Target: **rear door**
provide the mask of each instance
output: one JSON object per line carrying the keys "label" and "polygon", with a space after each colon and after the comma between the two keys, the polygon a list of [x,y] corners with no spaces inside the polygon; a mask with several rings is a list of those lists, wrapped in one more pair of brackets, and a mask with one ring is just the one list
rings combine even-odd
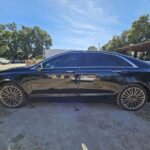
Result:
{"label": "rear door", "polygon": [[83,53],[83,56],[81,57],[85,58],[81,60],[80,65],[81,67],[79,71],[80,75],[79,90],[79,94],[82,95],[111,95],[115,93],[115,92],[119,90],[121,84],[124,82],[122,77],[121,74],[124,68],[132,67],[129,63],[122,59],[116,56],[108,54],[95,52],[90,52],[86,53]]}

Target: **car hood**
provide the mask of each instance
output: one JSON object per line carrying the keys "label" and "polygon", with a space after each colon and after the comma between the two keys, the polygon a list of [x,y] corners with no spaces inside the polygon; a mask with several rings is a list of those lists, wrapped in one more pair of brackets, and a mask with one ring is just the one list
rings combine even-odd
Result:
{"label": "car hood", "polygon": [[15,67],[17,68],[12,68],[5,70],[0,71],[0,73],[5,73],[18,72],[26,71],[30,69],[30,67]]}

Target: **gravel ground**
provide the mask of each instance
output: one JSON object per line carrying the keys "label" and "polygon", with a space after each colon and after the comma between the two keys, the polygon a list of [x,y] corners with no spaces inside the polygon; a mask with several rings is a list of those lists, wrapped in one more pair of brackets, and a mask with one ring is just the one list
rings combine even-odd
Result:
{"label": "gravel ground", "polygon": [[27,105],[23,107],[16,109],[11,109],[0,106],[0,150],[68,150],[128,150],[149,150],[150,146],[150,131],[149,133],[150,125],[150,112],[149,108],[150,106],[148,103],[142,110],[135,112],[128,112],[121,109],[113,102],[112,98],[102,97],[104,98],[94,98],[70,98],[66,99],[62,98],[40,99],[30,99]]}
{"label": "gravel ground", "polygon": [[[0,150],[128,150],[150,150],[150,131],[149,133],[150,125],[150,104],[148,104],[142,109],[136,112],[128,112],[123,110],[118,107],[114,101],[115,99],[111,97],[103,97],[99,98],[93,97],[87,98],[60,98],[38,99],[40,98],[29,99],[29,100],[26,106],[16,109],[12,109],[6,108],[0,105]],[[0,69],[4,69],[12,67],[21,66],[20,64],[18,65],[6,65],[0,66]]]}

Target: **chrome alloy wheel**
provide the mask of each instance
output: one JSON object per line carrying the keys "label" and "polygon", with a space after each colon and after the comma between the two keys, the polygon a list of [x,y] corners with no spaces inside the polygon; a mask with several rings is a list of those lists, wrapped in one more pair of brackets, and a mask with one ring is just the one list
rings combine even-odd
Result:
{"label": "chrome alloy wheel", "polygon": [[122,93],[121,98],[121,103],[123,107],[129,110],[135,110],[139,108],[145,103],[146,97],[145,92],[141,89],[137,87],[132,87],[127,89]]}
{"label": "chrome alloy wheel", "polygon": [[0,99],[3,104],[9,107],[17,107],[22,103],[23,99],[23,95],[21,90],[15,86],[9,85],[11,86],[7,85],[9,86],[5,86],[1,89],[0,94]]}

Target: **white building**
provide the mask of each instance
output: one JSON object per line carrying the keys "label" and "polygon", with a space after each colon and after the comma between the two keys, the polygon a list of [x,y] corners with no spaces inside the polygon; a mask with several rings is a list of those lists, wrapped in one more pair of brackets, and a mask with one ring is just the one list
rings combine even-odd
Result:
{"label": "white building", "polygon": [[48,58],[59,54],[71,51],[72,50],[68,50],[56,49],[49,49],[45,50],[45,55],[44,53],[46,59],[47,58]]}

